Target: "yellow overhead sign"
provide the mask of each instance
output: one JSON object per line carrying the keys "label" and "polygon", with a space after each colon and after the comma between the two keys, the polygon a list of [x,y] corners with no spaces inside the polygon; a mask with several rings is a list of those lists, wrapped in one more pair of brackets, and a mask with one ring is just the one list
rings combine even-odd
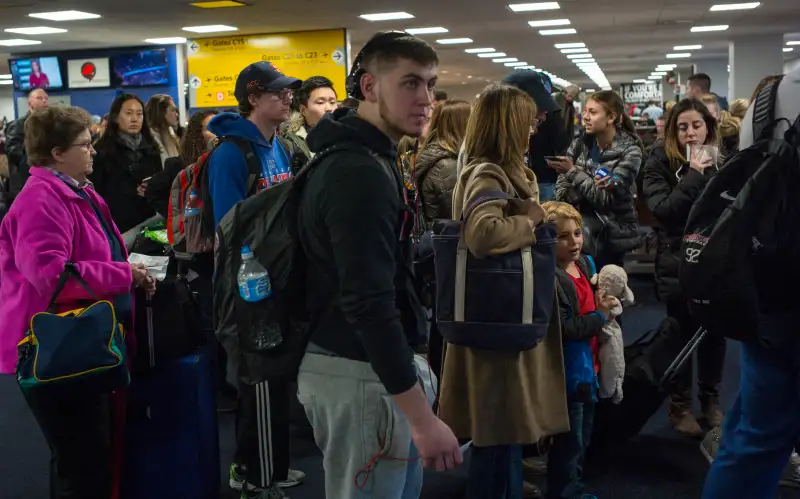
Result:
{"label": "yellow overhead sign", "polygon": [[252,62],[271,61],[284,74],[304,80],[312,76],[325,76],[331,80],[339,97],[344,99],[347,70],[346,33],[344,29],[329,30],[197,39],[187,41],[188,66],[191,108],[212,107],[235,107],[237,103],[234,94],[235,82],[240,71]]}

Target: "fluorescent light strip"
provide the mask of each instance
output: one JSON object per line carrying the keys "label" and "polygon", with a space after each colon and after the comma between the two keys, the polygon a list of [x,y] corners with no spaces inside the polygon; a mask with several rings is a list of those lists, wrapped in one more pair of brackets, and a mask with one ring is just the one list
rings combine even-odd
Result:
{"label": "fluorescent light strip", "polygon": [[556,10],[560,9],[560,5],[556,2],[540,2],[536,3],[510,4],[508,5],[509,9],[515,12],[528,12],[535,11]]}
{"label": "fluorescent light strip", "polygon": [[667,72],[659,71],[653,71],[655,72],[651,72],[651,76],[663,76],[667,75]]}
{"label": "fluorescent light strip", "polygon": [[0,80],[0,85],[9,85],[13,84],[13,80],[8,80],[2,79],[4,80]]}
{"label": "fluorescent light strip", "polygon": [[800,45],[800,41],[789,41],[785,43],[787,44],[785,45],[789,46],[793,46]]}
{"label": "fluorescent light strip", "polygon": [[60,11],[41,13],[37,13],[29,14],[29,17],[61,22],[62,21],[68,21],[92,19],[96,19],[101,17],[100,15],[79,11],[70,10],[66,11]]}
{"label": "fluorescent light strip", "polygon": [[541,30],[540,29],[539,34],[545,36],[560,35],[575,34],[578,32],[573,28],[569,28],[565,29],[561,29]]}
{"label": "fluorescent light strip", "polygon": [[709,11],[720,11],[741,10],[754,9],[760,6],[762,4],[759,2],[751,2],[747,3],[723,4],[712,5]]}
{"label": "fluorescent light strip", "polygon": [[22,39],[8,39],[6,40],[0,40],[0,46],[18,46],[33,45],[37,45],[42,43],[41,41]]}
{"label": "fluorescent light strip", "polygon": [[673,50],[677,51],[694,50],[698,50],[702,49],[702,45],[683,45],[681,46],[675,46],[674,45]]}
{"label": "fluorescent light strip", "polygon": [[594,58],[589,58],[591,59],[587,59],[573,60],[573,62],[577,65],[579,65],[589,63],[594,63],[596,62]]}
{"label": "fluorescent light strip", "polygon": [[406,29],[405,32],[414,35],[434,34],[443,33],[447,33],[448,29],[441,27],[429,27],[425,28],[416,28]]}
{"label": "fluorescent light strip", "polygon": [[444,39],[436,40],[437,43],[442,44],[448,45],[455,44],[462,44],[473,43],[473,40],[469,38],[453,38],[451,39]]}
{"label": "fluorescent light strip", "polygon": [[691,28],[690,32],[701,32],[722,31],[729,29],[729,25],[709,25],[707,26],[695,26]]}
{"label": "fluorescent light strip", "polygon": [[480,58],[496,58],[506,56],[506,53],[500,52],[494,52],[490,53],[483,53],[478,54],[476,55]]}
{"label": "fluorescent light strip", "polygon": [[492,62],[499,63],[517,62],[518,60],[517,58],[509,57],[505,58],[501,58],[493,59]]}
{"label": "fluorescent light strip", "polygon": [[5,29],[4,32],[26,35],[41,35],[48,34],[65,33],[69,30],[57,28],[43,27],[30,27],[28,28],[13,28]]}
{"label": "fluorescent light strip", "polygon": [[670,59],[687,58],[691,57],[691,53],[669,53],[671,54],[666,54],[666,58]]}
{"label": "fluorescent light strip", "polygon": [[519,67],[526,66],[527,64],[527,62],[511,62],[503,64],[508,67]]}
{"label": "fluorescent light strip", "polygon": [[537,27],[560,26],[569,25],[571,24],[569,19],[553,19],[551,20],[543,20],[529,21],[528,24],[532,27],[537,28]]}
{"label": "fluorescent light strip", "polygon": [[652,75],[647,77],[649,78],[647,79],[652,80],[663,80],[663,78],[662,76]]}
{"label": "fluorescent light strip", "polygon": [[585,53],[587,54],[573,54],[567,55],[568,60],[569,59],[574,59],[572,60],[579,59],[591,58],[593,57],[591,54]]}
{"label": "fluorescent light strip", "polygon": [[562,48],[561,53],[566,54],[571,54],[586,53],[590,52],[588,48],[571,48],[569,49],[563,49]]}
{"label": "fluorescent light strip", "polygon": [[148,43],[157,44],[167,45],[174,44],[182,44],[187,42],[187,39],[182,37],[168,37],[164,38],[159,38],[145,39],[144,41]]}
{"label": "fluorescent light strip", "polygon": [[781,50],[783,50],[783,52],[792,52],[794,49],[791,47],[785,47]]}
{"label": "fluorescent light strip", "polygon": [[474,54],[485,53],[494,53],[496,49],[492,48],[470,48],[465,50],[466,53]]}
{"label": "fluorescent light strip", "polygon": [[379,21],[397,20],[404,19],[410,19],[415,17],[409,13],[403,12],[391,12],[389,13],[384,13],[364,14],[357,16],[360,18],[365,20],[374,22]]}
{"label": "fluorescent light strip", "polygon": [[577,48],[583,48],[586,46],[585,43],[581,42],[576,42],[572,43],[565,43],[555,44],[554,47],[558,49]]}
{"label": "fluorescent light strip", "polygon": [[633,83],[646,83],[649,81],[645,79],[635,79],[634,78]]}
{"label": "fluorescent light strip", "polygon": [[236,31],[239,29],[231,26],[223,25],[206,25],[208,26],[203,26],[183,27],[182,30],[191,32],[200,33],[211,33],[232,31]]}

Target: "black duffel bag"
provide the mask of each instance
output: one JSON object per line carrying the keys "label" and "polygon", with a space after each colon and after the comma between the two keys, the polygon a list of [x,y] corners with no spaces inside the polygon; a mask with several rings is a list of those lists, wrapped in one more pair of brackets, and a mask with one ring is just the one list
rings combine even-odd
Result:
{"label": "black duffel bag", "polygon": [[535,230],[536,242],[532,246],[508,253],[479,259],[470,253],[463,241],[461,227],[477,207],[486,202],[501,199],[511,199],[504,191],[487,191],[463,210],[461,221],[435,220],[432,239],[433,243],[436,281],[436,322],[444,340],[452,344],[486,350],[524,351],[536,347],[547,332],[550,322],[555,285],[555,258],[556,226],[551,223],[540,224]]}

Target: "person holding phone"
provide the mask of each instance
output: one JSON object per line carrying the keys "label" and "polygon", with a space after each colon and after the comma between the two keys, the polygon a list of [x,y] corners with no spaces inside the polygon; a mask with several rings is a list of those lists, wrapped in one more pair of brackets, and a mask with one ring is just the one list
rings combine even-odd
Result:
{"label": "person holding phone", "polygon": [[[655,274],[658,298],[666,304],[667,314],[677,320],[687,341],[699,326],[691,317],[678,278],[679,265],[683,255],[679,254],[684,228],[692,206],[704,189],[709,179],[716,171],[714,154],[709,154],[718,143],[718,125],[712,114],[701,101],[686,99],[675,106],[667,121],[664,143],[653,149],[645,165],[643,186],[647,204],[656,220],[657,250],[655,262]],[[711,427],[719,427],[724,417],[719,404],[719,391],[725,355],[725,341],[723,336],[709,335],[698,348],[698,374],[699,396],[703,413]],[[690,437],[700,437],[703,431],[692,413],[692,364],[690,361],[676,377],[670,388],[669,421],[678,434]]]}
{"label": "person holding phone", "polygon": [[149,179],[162,170],[160,152],[148,126],[144,113],[144,103],[133,94],[122,94],[115,99],[110,109],[107,129],[94,146],[97,152],[94,162],[94,172],[89,176],[96,190],[108,204],[114,221],[122,233],[155,215],[155,211],[144,197]]}
{"label": "person holding phone", "polygon": [[594,257],[599,271],[606,264],[624,265],[624,255],[639,245],[638,223],[634,203],[635,180],[642,162],[643,146],[618,94],[612,91],[603,91],[592,94],[588,99],[583,114],[584,132],[572,142],[566,156],[548,160],[548,165],[559,174],[555,192],[556,200],[572,204],[582,214],[584,231],[584,251]]}

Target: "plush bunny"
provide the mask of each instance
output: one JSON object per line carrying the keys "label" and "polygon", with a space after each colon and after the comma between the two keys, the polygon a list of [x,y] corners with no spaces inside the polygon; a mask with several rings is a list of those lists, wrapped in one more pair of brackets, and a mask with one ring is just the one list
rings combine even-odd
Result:
{"label": "plush bunny", "polygon": [[[612,319],[603,326],[601,334],[598,334],[600,371],[600,398],[611,398],[615,404],[623,400],[623,383],[625,371],[624,345],[622,331],[617,321]],[[611,310],[614,316],[621,315],[623,306],[634,304],[634,296],[632,290],[627,286],[628,277],[623,268],[615,265],[605,265],[599,273],[592,277],[592,283],[597,286],[598,291],[603,290],[607,296],[612,296],[618,299],[618,304]]]}

